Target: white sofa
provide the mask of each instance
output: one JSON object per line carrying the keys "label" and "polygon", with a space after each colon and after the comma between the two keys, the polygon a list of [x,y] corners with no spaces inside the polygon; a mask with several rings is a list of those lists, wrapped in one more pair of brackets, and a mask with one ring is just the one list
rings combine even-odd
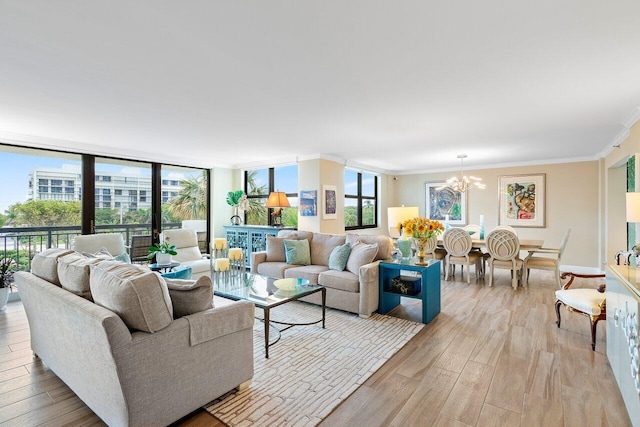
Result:
{"label": "white sofa", "polygon": [[[189,314],[185,312],[185,303],[195,292],[199,302],[211,306],[212,290],[210,279],[205,277],[198,281],[174,281],[178,288],[170,288],[161,276],[139,266],[113,261],[94,259],[84,260],[68,250],[47,250],[33,259],[32,273],[19,272],[14,275],[29,322],[32,350],[64,382],[109,426],[143,425],[148,426],[163,426],[172,423],[232,389],[248,385],[253,375],[253,338],[254,306],[247,302],[234,302],[215,297],[215,307]],[[184,316],[173,319],[180,307]],[[87,279],[90,284],[91,294],[86,293]],[[119,308],[104,308],[116,304]],[[136,330],[135,326],[151,331]],[[177,297],[170,293],[177,289]],[[101,303],[91,302],[92,297]],[[127,298],[137,293],[139,297]]]}
{"label": "white sofa", "polygon": [[[393,243],[389,237],[385,236],[349,234],[343,235],[302,231],[281,230],[276,238],[267,235],[267,250],[251,254],[251,272],[277,278],[306,278],[313,284],[319,284],[327,287],[326,306],[358,314],[362,317],[367,317],[377,310],[379,301],[378,266],[379,260],[391,258]],[[341,271],[329,269],[329,259],[332,252],[336,247],[349,243],[353,248],[358,241],[366,245],[377,245],[377,250],[369,262],[363,264],[350,258],[346,269]],[[284,239],[305,239],[309,241],[311,263],[307,265],[287,264],[280,246]],[[321,304],[321,295],[315,294],[303,299],[317,304]]]}

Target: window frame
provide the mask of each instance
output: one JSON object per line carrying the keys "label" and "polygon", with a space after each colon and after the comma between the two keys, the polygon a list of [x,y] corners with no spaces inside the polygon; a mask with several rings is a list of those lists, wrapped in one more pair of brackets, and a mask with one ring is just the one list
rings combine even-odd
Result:
{"label": "window frame", "polygon": [[[261,168],[243,170],[243,189],[248,199],[262,199],[266,200],[271,192],[278,191],[275,187],[275,171],[276,167],[263,167]],[[268,169],[268,188],[266,194],[256,195],[250,195],[248,187],[248,173],[252,170],[263,170]],[[267,226],[274,226],[274,218],[272,215],[274,208],[267,208]],[[298,192],[294,193],[284,193],[288,197],[299,198]],[[244,212],[243,224],[247,224],[247,212]],[[278,165],[282,167],[287,165]],[[296,187],[298,186],[296,182]]]}
{"label": "window frame", "polygon": [[[345,216],[345,231],[364,229],[378,228],[378,212],[379,208],[378,197],[378,184],[379,178],[378,174],[371,172],[345,168],[345,175],[342,179],[346,179],[346,171],[357,172],[357,194],[347,194],[346,189],[344,194],[345,204],[344,214]],[[357,225],[353,226],[346,226],[346,200],[356,200],[357,218]],[[373,201],[374,209],[374,223],[370,225],[362,225],[363,218],[362,217],[363,201],[365,200],[369,200]],[[374,189],[373,196],[367,196],[362,194],[362,180],[363,174],[367,174],[373,176],[374,180]]]}

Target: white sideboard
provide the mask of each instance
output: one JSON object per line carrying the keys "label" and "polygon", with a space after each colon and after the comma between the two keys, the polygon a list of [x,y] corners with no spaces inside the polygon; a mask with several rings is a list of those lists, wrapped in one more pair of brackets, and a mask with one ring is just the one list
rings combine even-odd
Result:
{"label": "white sideboard", "polygon": [[631,421],[634,427],[640,427],[640,354],[639,332],[640,284],[640,268],[629,266],[610,265],[607,269],[606,303],[607,317],[607,355],[621,393]]}

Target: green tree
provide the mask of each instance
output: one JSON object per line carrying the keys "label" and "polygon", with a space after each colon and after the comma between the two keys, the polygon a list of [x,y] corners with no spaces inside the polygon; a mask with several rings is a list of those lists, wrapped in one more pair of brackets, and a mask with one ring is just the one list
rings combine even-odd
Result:
{"label": "green tree", "polygon": [[268,225],[267,214],[267,208],[264,206],[268,196],[267,191],[268,189],[266,185],[258,186],[257,181],[256,183],[257,170],[251,170],[247,172],[246,180],[247,178],[247,188],[249,196],[261,195],[265,197],[261,198],[254,198],[250,197],[249,200],[250,207],[246,214],[246,223],[254,225]]}
{"label": "green tree", "polygon": [[32,200],[23,203],[19,202],[8,207],[8,215],[9,217],[8,224],[12,226],[31,226],[35,227],[42,226],[59,226],[76,225],[80,224],[81,216],[81,205],[79,201]]}
{"label": "green tree", "polygon": [[4,226],[6,223],[8,219],[8,217],[6,215],[0,214],[0,227]]}
{"label": "green tree", "polygon": [[169,213],[175,217],[184,220],[199,220],[206,219],[207,215],[207,188],[206,171],[203,170],[201,175],[185,180],[181,182],[181,188],[177,196],[169,201],[167,205]]}

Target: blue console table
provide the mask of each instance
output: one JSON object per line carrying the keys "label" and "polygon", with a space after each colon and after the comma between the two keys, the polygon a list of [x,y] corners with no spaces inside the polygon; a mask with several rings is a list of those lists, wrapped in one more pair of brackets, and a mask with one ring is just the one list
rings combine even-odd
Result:
{"label": "blue console table", "polygon": [[280,230],[294,230],[294,228],[286,227],[277,227],[253,225],[233,225],[224,227],[229,248],[238,247],[243,249],[244,256],[246,261],[247,267],[250,267],[250,253],[255,252],[266,250],[266,235],[277,235]]}
{"label": "blue console table", "polygon": [[[429,260],[427,265],[422,266],[414,264],[412,260],[388,260],[379,262],[379,291],[380,299],[378,312],[384,315],[400,304],[400,297],[414,298],[422,300],[422,323],[427,324],[439,314],[441,309],[441,262],[438,260]],[[416,295],[401,294],[387,291],[393,279],[401,275],[401,271],[415,271],[419,274],[421,286],[421,291]]]}

